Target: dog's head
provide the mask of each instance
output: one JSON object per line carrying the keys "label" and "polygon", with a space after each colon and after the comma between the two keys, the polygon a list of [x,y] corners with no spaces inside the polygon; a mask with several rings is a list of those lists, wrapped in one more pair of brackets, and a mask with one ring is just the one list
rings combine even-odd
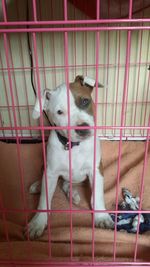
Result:
{"label": "dog's head", "polygon": [[[69,84],[69,88],[70,116],[70,126],[81,127],[83,129],[75,129],[71,130],[71,140],[74,142],[83,140],[94,134],[93,133],[93,130],[86,128],[84,130],[84,127],[94,126],[94,104],[91,95],[92,91],[95,86],[95,81],[87,77],[77,76],[73,82]],[[41,97],[41,101],[42,109],[48,111],[49,116],[51,121],[53,125],[60,126],[68,126],[68,105],[67,92],[67,88],[66,84],[62,84],[53,90],[46,89],[43,93]],[[40,116],[39,102],[37,98],[33,113],[33,118],[39,118]],[[58,131],[63,135],[68,138],[68,130],[64,129]],[[104,86],[98,83],[99,88]]]}

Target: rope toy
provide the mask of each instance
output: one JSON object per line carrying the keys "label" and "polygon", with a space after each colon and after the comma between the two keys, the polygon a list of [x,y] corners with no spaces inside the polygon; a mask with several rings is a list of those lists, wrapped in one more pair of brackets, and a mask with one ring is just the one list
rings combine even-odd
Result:
{"label": "rope toy", "polygon": [[[141,234],[149,230],[150,230],[150,215],[149,213],[145,213],[138,215],[138,213],[134,212],[132,213],[118,213],[117,218],[117,231],[125,230],[126,231],[129,233],[135,233],[137,232],[138,224],[138,218],[140,215],[139,222],[139,234]],[[119,203],[118,208],[118,210],[123,210],[128,211],[126,210],[131,210],[135,211],[140,209],[139,208],[140,198],[136,196],[137,197],[133,197],[131,193],[128,189],[124,188],[122,188],[122,193],[123,201]],[[111,214],[113,221],[115,221],[115,214]]]}

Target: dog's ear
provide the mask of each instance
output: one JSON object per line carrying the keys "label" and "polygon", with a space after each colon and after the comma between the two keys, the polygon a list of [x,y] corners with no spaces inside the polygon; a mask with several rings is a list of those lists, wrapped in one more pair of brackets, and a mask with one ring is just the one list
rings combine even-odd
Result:
{"label": "dog's ear", "polygon": [[[96,88],[96,81],[93,79],[87,76],[84,77],[83,75],[79,75],[77,76],[76,77],[74,82],[78,82],[79,83],[83,86],[83,85],[86,86],[91,89],[91,92],[95,86]],[[104,87],[101,83],[97,82],[99,83],[97,84],[99,88],[103,88]]]}
{"label": "dog's ear", "polygon": [[[48,89],[45,89],[45,90],[41,92],[41,107],[42,111],[45,110],[47,110],[48,102],[50,98],[52,90]],[[36,101],[34,107],[32,115],[33,119],[38,119],[40,116],[40,102],[38,97],[36,97]]]}
{"label": "dog's ear", "polygon": [[81,84],[82,86],[83,84],[84,79],[83,75],[77,75],[74,81],[75,82],[77,82]]}

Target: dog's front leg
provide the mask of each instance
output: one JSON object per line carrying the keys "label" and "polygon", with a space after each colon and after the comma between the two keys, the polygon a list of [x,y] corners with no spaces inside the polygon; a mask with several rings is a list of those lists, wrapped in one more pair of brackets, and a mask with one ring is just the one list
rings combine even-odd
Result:
{"label": "dog's front leg", "polygon": [[96,210],[105,210],[104,193],[104,178],[101,174],[98,168],[96,169],[95,178],[95,184],[92,176],[89,177],[92,190],[91,203],[92,208],[95,210],[94,218],[96,227],[107,228],[112,228],[114,227],[114,223],[108,213],[96,212]]}
{"label": "dog's front leg", "polygon": [[[47,208],[47,198],[48,196],[48,205],[50,210],[51,208],[51,201],[56,188],[58,177],[54,176],[53,173],[47,172],[47,187],[48,195],[46,198],[45,174],[42,179],[41,193],[38,208],[38,210],[46,210]],[[48,217],[48,212],[40,212],[40,211],[36,213],[29,223],[27,227],[26,231],[28,231],[30,238],[33,239],[37,238],[41,236],[44,230],[47,225]]]}

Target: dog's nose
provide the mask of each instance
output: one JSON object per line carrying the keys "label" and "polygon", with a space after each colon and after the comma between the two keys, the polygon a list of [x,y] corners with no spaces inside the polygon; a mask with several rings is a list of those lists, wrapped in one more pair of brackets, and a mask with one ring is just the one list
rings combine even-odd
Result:
{"label": "dog's nose", "polygon": [[[90,132],[90,130],[88,129],[76,129],[75,131],[78,135],[83,137],[88,135]],[[90,125],[86,123],[81,123],[83,124],[79,124],[76,126],[83,127],[85,126],[86,127]]]}

